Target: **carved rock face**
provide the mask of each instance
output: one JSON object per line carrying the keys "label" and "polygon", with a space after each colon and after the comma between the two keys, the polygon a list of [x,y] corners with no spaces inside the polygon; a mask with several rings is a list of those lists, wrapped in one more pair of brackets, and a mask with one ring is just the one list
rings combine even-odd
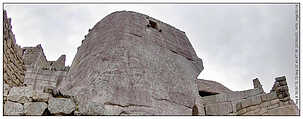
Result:
{"label": "carved rock face", "polygon": [[[127,12],[116,12],[109,15],[96,24],[78,49],[67,78],[59,85],[59,91],[65,95],[73,95],[78,103],[89,101],[97,102],[104,105],[104,110],[105,114],[130,115],[159,115],[163,114],[168,115],[182,115],[186,114],[191,115],[191,111],[194,104],[196,95],[198,90],[194,81],[203,68],[201,59],[197,57],[191,45],[183,32],[176,29],[168,25],[139,13]],[[147,26],[149,20],[153,20],[157,25],[157,29]]]}

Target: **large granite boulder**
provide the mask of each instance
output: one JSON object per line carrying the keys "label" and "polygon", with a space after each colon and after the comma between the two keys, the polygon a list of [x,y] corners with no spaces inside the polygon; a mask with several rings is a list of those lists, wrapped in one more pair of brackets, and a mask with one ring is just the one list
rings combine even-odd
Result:
{"label": "large granite boulder", "polygon": [[4,105],[4,115],[16,116],[20,115],[24,115],[24,109],[22,104],[9,101],[7,101]]}
{"label": "large granite boulder", "polygon": [[49,98],[53,97],[52,96],[51,94],[47,93],[40,92],[36,91],[34,91],[32,95],[32,100],[38,102],[48,102]]}
{"label": "large granite boulder", "polygon": [[34,90],[30,87],[25,86],[23,87],[15,87],[11,88],[8,96],[8,100],[11,101],[21,103],[23,104],[28,102],[32,101],[32,98],[31,98],[33,94]]}
{"label": "large granite boulder", "polygon": [[192,111],[198,91],[195,81],[199,73],[203,70],[202,61],[196,54],[192,46],[186,36],[184,32],[160,21],[145,15],[133,12],[122,11],[120,12],[115,12],[107,16],[95,25],[83,41],[76,54],[67,77],[62,81],[58,87],[59,91],[64,95],[71,95],[81,102],[87,101],[90,102],[97,102],[104,105],[104,114],[130,115],[134,114],[139,115],[191,115]]}
{"label": "large granite boulder", "polygon": [[58,115],[68,115],[72,113],[76,108],[76,106],[74,102],[73,103],[72,99],[68,98],[50,98],[48,101],[48,109],[51,114]]}
{"label": "large granite boulder", "polygon": [[42,115],[46,108],[47,108],[47,104],[44,102],[31,102],[29,103],[25,103],[24,106],[24,111],[25,115],[34,115],[32,116],[37,115]]}

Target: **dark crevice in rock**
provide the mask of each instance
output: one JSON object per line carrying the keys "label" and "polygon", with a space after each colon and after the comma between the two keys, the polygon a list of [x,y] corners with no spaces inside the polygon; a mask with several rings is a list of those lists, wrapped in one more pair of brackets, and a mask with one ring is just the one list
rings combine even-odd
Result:
{"label": "dark crevice in rock", "polygon": [[131,114],[125,111],[123,111],[120,113],[118,114],[120,115],[124,114],[128,115]]}
{"label": "dark crevice in rock", "polygon": [[52,115],[48,109],[47,107],[42,114],[42,116],[52,116]]}
{"label": "dark crevice in rock", "polygon": [[[191,58],[187,57],[185,58],[188,59],[190,61],[195,61]],[[185,57],[185,56],[184,55],[184,57]]]}
{"label": "dark crevice in rock", "polygon": [[220,93],[211,92],[203,91],[199,91],[199,95],[202,97],[214,95],[216,95]]}
{"label": "dark crevice in rock", "polygon": [[175,104],[184,106],[188,108],[192,109],[192,107],[182,104],[177,103],[173,101],[167,100],[169,99],[157,98],[153,97],[153,99],[160,101],[165,101]]}
{"label": "dark crevice in rock", "polygon": [[60,91],[61,90],[52,89],[51,93],[53,97],[58,98],[71,98],[71,96],[62,94]]}
{"label": "dark crevice in rock", "polygon": [[168,50],[175,54],[179,55],[186,58],[186,59],[190,61],[195,61],[193,59],[185,55],[180,53],[179,51],[179,53],[176,51],[170,49]]}
{"label": "dark crevice in rock", "polygon": [[122,107],[128,107],[133,106],[146,107],[150,107],[152,106],[145,105],[131,104],[124,105],[116,104],[109,102],[105,102],[104,105],[110,105]]}
{"label": "dark crevice in rock", "polygon": [[129,33],[129,34],[139,37],[143,37],[139,35],[134,33]]}
{"label": "dark crevice in rock", "polygon": [[206,116],[206,105],[204,104],[203,103],[204,113]]}

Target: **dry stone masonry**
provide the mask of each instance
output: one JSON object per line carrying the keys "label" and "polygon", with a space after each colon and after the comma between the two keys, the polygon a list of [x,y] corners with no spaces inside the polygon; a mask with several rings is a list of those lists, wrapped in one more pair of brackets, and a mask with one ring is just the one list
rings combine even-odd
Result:
{"label": "dry stone masonry", "polygon": [[[4,12],[4,30],[3,41],[4,45],[3,64],[3,72],[4,76],[3,81],[4,82],[3,86],[4,92],[3,90],[4,115],[57,115],[58,112],[52,110],[53,113],[50,112],[48,107],[50,106],[50,109],[61,109],[58,105],[58,107],[52,106],[59,103],[49,99],[59,99],[63,98],[57,95],[53,95],[54,93],[48,91],[47,89],[53,89],[64,79],[69,69],[70,68],[65,66],[65,55],[63,55],[55,61],[47,61],[42,48],[40,44],[35,47],[26,47],[22,48],[16,44],[16,40],[12,31],[11,20],[7,18],[6,10]],[[68,111],[64,108],[60,115],[68,115],[75,110],[74,102],[64,104],[63,107],[68,107]],[[66,99],[71,100],[70,97]]]}
{"label": "dry stone masonry", "polygon": [[24,84],[31,86],[36,90],[39,91],[43,91],[44,87],[50,87],[48,86],[55,87],[60,83],[65,77],[69,69],[70,68],[65,66],[65,60],[66,56],[64,55],[60,56],[57,61],[47,61],[46,57],[44,53],[41,45],[40,44],[35,47],[24,47],[23,49],[24,53],[23,57],[25,62],[26,72]]}
{"label": "dry stone masonry", "polygon": [[254,98],[244,99],[237,103],[237,107],[238,115],[297,115],[299,114],[298,109],[295,104],[290,98],[285,76],[281,77],[277,77],[274,85],[273,88],[270,93],[255,96]]}
{"label": "dry stone masonry", "polygon": [[146,15],[134,12],[126,11],[119,11],[110,14],[97,23],[89,32],[78,49],[75,57],[72,63],[71,67],[65,66],[65,55],[60,56],[57,61],[48,61],[40,44],[34,47],[21,47],[17,45],[11,30],[10,20],[4,11],[4,83],[3,87],[4,91],[4,115],[299,115],[298,109],[289,96],[289,92],[285,77],[278,77],[270,93],[265,93],[258,78],[253,80],[254,88],[249,90],[239,91],[233,91],[221,84],[213,81],[196,78],[204,68],[202,61],[196,54],[192,46],[184,32],[158,20]]}
{"label": "dry stone masonry", "polygon": [[18,45],[16,43],[15,36],[12,31],[11,20],[12,19],[7,18],[7,15],[5,11],[4,11],[3,15],[4,19],[3,24],[3,46],[4,50],[3,55],[3,81],[10,87],[17,86],[21,86],[23,85],[25,73],[23,72],[25,71],[24,62],[22,59],[22,48]]}

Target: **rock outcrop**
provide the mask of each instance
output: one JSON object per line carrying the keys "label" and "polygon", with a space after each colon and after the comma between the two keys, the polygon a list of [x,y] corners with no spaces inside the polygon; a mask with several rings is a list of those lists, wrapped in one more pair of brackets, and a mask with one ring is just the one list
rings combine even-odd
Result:
{"label": "rock outcrop", "polygon": [[[115,12],[107,16],[95,25],[90,31],[80,46],[74,59],[67,77],[59,88],[62,94],[74,96],[79,103],[90,102],[97,102],[104,105],[105,112],[112,113],[119,115],[133,115],[191,115],[192,110],[197,92],[195,81],[198,75],[203,70],[202,59],[198,58],[194,50],[184,32],[160,21],[145,15],[133,12],[123,11],[119,12]],[[113,113],[109,110],[115,110]]]}

